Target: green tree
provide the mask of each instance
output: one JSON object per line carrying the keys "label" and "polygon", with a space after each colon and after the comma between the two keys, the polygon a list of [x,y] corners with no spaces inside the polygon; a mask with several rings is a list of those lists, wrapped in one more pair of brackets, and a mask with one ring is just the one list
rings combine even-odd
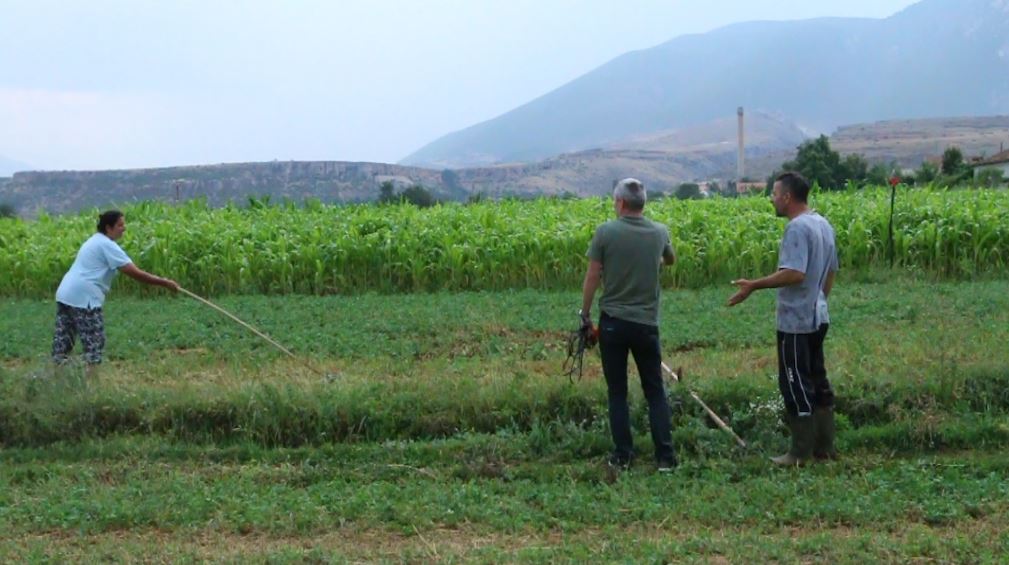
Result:
{"label": "green tree", "polygon": [[459,177],[457,173],[450,169],[444,169],[441,173],[441,181],[446,190],[455,198],[464,198],[467,194],[465,188],[461,185]]}
{"label": "green tree", "polygon": [[383,203],[393,203],[398,201],[395,191],[394,184],[390,181],[381,182],[378,202]]}
{"label": "green tree", "polygon": [[0,218],[15,218],[18,216],[16,207],[12,204],[5,202],[0,204]]}
{"label": "green tree", "polygon": [[695,183],[684,183],[679,185],[675,192],[675,197],[682,200],[689,199],[699,199],[701,196],[699,185]]}
{"label": "green tree", "polygon": [[804,142],[799,146],[795,160],[783,163],[782,168],[787,171],[796,171],[803,175],[811,183],[817,183],[822,189],[833,190],[843,188],[846,180],[844,168],[842,164],[840,154],[830,148],[829,140],[824,134],[816,139]]}
{"label": "green tree", "polygon": [[926,160],[921,163],[920,167],[916,170],[915,175],[916,181],[922,184],[927,184],[933,182],[937,177],[939,173],[939,168],[933,163]]}
{"label": "green tree", "polygon": [[865,181],[867,177],[869,168],[866,160],[861,154],[847,154],[844,158],[841,164],[841,177],[846,181],[852,181],[857,183],[861,183]]}
{"label": "green tree", "polygon": [[965,165],[962,151],[958,147],[954,146],[946,149],[943,153],[941,171],[943,175],[950,176],[958,175],[963,172]]}
{"label": "green tree", "polygon": [[401,194],[402,198],[414,205],[423,208],[434,206],[438,202],[429,191],[420,185],[414,185],[404,190]]}
{"label": "green tree", "polygon": [[870,168],[866,175],[865,180],[869,185],[878,186],[889,186],[889,180],[893,175],[893,168],[887,164],[877,163]]}

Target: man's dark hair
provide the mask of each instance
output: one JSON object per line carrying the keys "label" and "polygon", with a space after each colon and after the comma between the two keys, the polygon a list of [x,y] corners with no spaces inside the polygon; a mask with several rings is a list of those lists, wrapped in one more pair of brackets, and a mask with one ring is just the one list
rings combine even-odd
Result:
{"label": "man's dark hair", "polygon": [[99,233],[106,234],[106,229],[115,226],[118,221],[125,214],[118,210],[109,210],[100,214],[97,226],[97,232]]}
{"label": "man's dark hair", "polygon": [[781,174],[776,177],[775,182],[780,182],[783,189],[790,193],[796,200],[803,203],[807,203],[810,187],[808,182],[799,172],[789,171]]}

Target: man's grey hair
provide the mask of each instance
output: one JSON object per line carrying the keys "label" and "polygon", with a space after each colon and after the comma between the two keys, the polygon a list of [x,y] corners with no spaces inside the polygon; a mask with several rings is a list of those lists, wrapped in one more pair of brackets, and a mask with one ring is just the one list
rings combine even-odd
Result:
{"label": "man's grey hair", "polygon": [[631,210],[642,210],[647,200],[646,190],[642,182],[633,178],[627,178],[618,182],[614,189],[613,195],[614,199],[622,199]]}

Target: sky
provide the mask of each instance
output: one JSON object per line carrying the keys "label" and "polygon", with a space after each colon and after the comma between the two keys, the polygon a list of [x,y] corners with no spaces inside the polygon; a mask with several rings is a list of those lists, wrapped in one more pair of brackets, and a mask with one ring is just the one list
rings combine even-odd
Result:
{"label": "sky", "polygon": [[438,137],[497,116],[549,92],[628,51],[649,48],[684,34],[706,32],[732,23],[755,20],[792,20],[826,16],[885,18],[912,4],[913,0],[247,0],[160,1],[146,0],[0,0],[0,156],[46,170],[127,168],[274,160],[326,160],[395,162]]}

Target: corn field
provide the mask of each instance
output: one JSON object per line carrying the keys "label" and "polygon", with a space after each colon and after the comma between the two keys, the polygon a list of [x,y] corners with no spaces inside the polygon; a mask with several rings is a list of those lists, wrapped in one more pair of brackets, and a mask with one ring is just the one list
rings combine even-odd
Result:
{"label": "corn field", "polygon": [[[513,288],[578,289],[586,266],[585,254],[596,225],[613,217],[612,202],[606,199],[566,200],[542,199],[440,205],[422,210],[407,204],[334,206],[315,203],[213,208],[198,200],[178,205],[148,202],[125,207],[127,232],[119,242],[140,268],[178,281],[184,287],[206,294],[314,294],[456,290],[492,290]],[[894,218],[894,265],[953,279],[1009,272],[1009,190],[902,189],[898,195]],[[648,204],[645,215],[668,225],[680,261],[664,274],[666,285],[685,288],[728,282],[732,277],[762,275],[774,270],[784,221],[776,217],[766,197],[694,201],[662,200]],[[97,209],[79,214],[0,221],[0,295],[50,298],[81,244],[95,229]],[[836,230],[842,270],[858,274],[887,266],[889,189],[879,188],[853,192],[813,194],[810,204],[830,220]],[[138,294],[152,291],[130,281],[119,281],[113,292]]]}

